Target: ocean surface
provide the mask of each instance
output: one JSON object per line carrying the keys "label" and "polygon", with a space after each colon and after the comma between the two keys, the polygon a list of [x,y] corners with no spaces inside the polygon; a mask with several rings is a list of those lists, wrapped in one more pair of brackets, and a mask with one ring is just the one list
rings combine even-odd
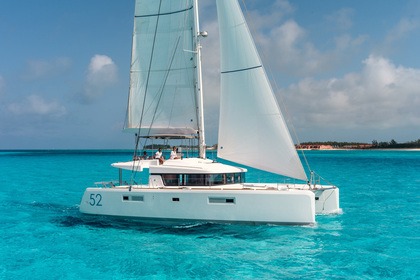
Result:
{"label": "ocean surface", "polygon": [[[187,226],[159,226],[100,218],[92,219],[80,214],[78,208],[84,189],[95,182],[118,179],[118,171],[109,165],[114,162],[128,160],[132,155],[130,151],[0,151],[0,279],[420,279],[420,151],[307,151],[306,155],[312,169],[340,188],[342,215],[317,216],[317,224],[313,226],[295,226],[245,225],[200,223]],[[274,175],[251,169],[247,177],[247,181],[269,181],[284,180]]]}

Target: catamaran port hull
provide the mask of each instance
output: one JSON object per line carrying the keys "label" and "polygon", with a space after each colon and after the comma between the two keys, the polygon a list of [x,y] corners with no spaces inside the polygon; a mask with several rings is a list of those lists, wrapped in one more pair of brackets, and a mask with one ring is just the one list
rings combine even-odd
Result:
{"label": "catamaran port hull", "polygon": [[340,209],[339,200],[339,188],[335,187],[328,187],[326,188],[322,188],[315,190],[313,190],[315,195],[315,208],[316,214],[340,214],[342,210]]}
{"label": "catamaran port hull", "polygon": [[[142,186],[122,186],[110,188],[87,188],[83,196],[80,206],[80,211],[85,214],[139,218],[138,219],[148,221],[168,221],[177,222],[199,221],[228,223],[297,224],[302,225],[315,223],[316,204],[323,196],[322,192],[316,201],[317,192],[310,190],[264,190],[244,189],[238,190],[190,189],[146,188]],[[323,198],[330,197],[334,195],[333,191]]]}

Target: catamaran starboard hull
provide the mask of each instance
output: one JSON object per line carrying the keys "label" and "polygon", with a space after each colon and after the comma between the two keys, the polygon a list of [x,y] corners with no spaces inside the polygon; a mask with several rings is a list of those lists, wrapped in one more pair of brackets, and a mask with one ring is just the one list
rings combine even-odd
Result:
{"label": "catamaran starboard hull", "polygon": [[130,192],[129,187],[118,187],[114,188],[87,188],[80,204],[80,211],[85,214],[125,217],[129,217],[147,221],[166,221],[183,223],[188,222],[199,221],[225,223],[276,224],[293,224],[302,225],[315,223],[315,194],[308,190],[287,190],[283,191],[269,190],[218,190],[164,189],[140,188],[132,187]]}

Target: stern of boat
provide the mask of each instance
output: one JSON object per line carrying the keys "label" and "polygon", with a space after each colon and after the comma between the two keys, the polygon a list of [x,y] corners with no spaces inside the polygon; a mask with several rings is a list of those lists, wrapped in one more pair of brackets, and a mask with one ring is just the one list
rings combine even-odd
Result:
{"label": "stern of boat", "polygon": [[329,187],[327,188],[323,188],[315,190],[314,189],[315,197],[315,208],[316,214],[337,214],[341,213],[341,211],[339,203],[339,189],[336,187]]}

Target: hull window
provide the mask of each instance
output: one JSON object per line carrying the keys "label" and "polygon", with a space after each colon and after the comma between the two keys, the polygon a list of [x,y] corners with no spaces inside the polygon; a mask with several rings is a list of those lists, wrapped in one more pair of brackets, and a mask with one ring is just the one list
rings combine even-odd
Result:
{"label": "hull window", "polygon": [[142,196],[131,196],[131,200],[134,201],[144,201],[144,197]]}
{"label": "hull window", "polygon": [[178,186],[182,185],[181,183],[180,176],[182,175],[172,174],[162,174],[162,176],[163,182],[165,186]]}
{"label": "hull window", "polygon": [[213,186],[233,184],[244,183],[245,179],[244,173],[222,173],[218,174],[151,174],[154,175],[158,175],[162,177],[163,182],[165,186]]}
{"label": "hull window", "polygon": [[123,196],[123,201],[132,201],[143,202],[144,200],[144,196]]}
{"label": "hull window", "polygon": [[235,204],[235,198],[229,197],[230,198],[222,197],[209,197],[208,199],[209,203],[227,204]]}

